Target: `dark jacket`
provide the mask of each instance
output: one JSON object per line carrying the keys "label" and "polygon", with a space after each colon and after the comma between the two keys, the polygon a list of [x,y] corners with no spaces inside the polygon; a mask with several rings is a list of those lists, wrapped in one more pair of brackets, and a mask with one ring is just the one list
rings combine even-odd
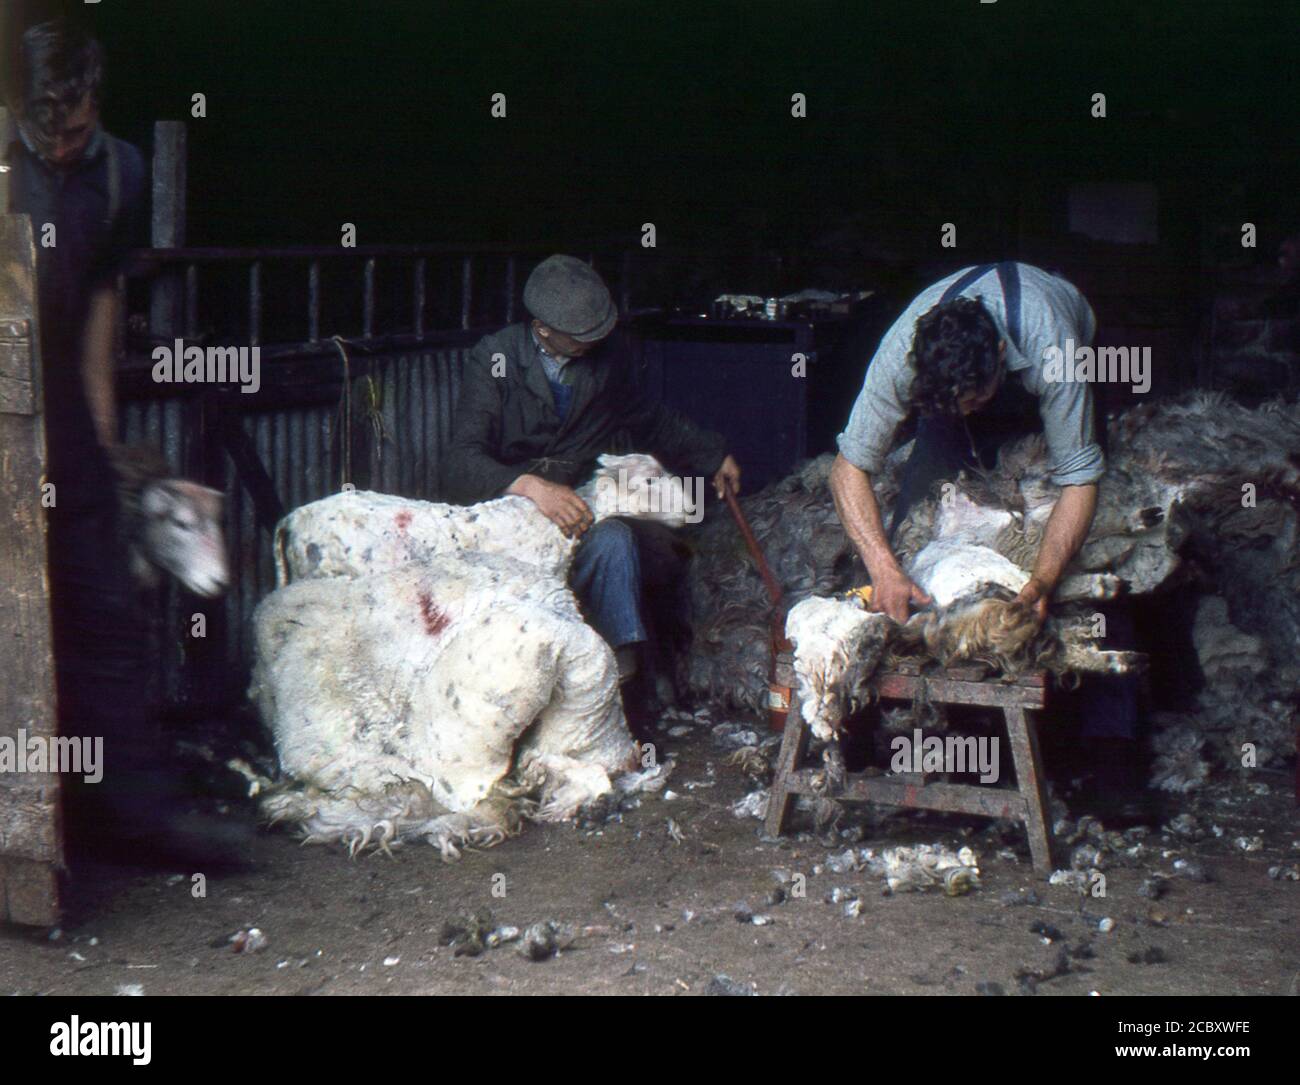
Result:
{"label": "dark jacket", "polygon": [[[107,461],[100,449],[83,387],[81,342],[91,296],[97,288],[111,285],[123,269],[130,249],[148,244],[148,178],[143,157],[137,149],[100,129],[93,135],[80,162],[64,171],[49,166],[16,137],[1,152],[10,169],[10,211],[31,216],[36,243],[39,296],[39,313],[49,467],[64,511],[88,501],[111,500],[112,480]],[[40,242],[47,225],[55,229],[55,244],[47,247]]]}
{"label": "dark jacket", "polygon": [[[528,473],[573,487],[589,478],[600,454],[617,451],[650,452],[674,473],[710,476],[717,471],[725,455],[725,439],[648,399],[634,387],[630,363],[607,345],[565,365],[574,389],[572,407],[563,423],[556,411],[549,382],[535,350],[528,323],[517,323],[484,338],[474,348],[464,370],[452,440],[442,467],[442,498],[465,505],[499,496],[522,474]],[[493,354],[505,359],[493,376]]]}

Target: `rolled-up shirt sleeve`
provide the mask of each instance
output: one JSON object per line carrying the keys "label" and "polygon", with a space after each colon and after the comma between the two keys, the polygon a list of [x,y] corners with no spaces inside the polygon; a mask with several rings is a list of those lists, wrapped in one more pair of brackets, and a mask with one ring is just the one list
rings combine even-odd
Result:
{"label": "rolled-up shirt sleeve", "polygon": [[906,361],[913,331],[911,319],[903,329],[904,320],[900,319],[887,333],[869,366],[861,389],[844,430],[837,438],[838,449],[845,459],[870,475],[877,475],[882,469],[898,426],[908,415],[913,372]]}
{"label": "rolled-up shirt sleeve", "polygon": [[[1096,439],[1094,401],[1091,386],[1086,381],[1058,380],[1048,381],[1040,370],[1039,408],[1051,466],[1051,481],[1058,486],[1085,485],[1096,482],[1105,471],[1104,454]],[[1080,296],[1080,308],[1073,321],[1064,321],[1055,336],[1067,367],[1074,364],[1068,350],[1091,344],[1097,323],[1090,307]]]}

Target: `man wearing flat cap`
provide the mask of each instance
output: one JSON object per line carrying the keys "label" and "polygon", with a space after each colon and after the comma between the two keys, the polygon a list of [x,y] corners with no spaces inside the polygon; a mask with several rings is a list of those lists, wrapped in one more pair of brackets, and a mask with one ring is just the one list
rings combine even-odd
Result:
{"label": "man wearing flat cap", "polygon": [[568,536],[584,536],[571,571],[571,583],[591,624],[615,650],[624,678],[636,670],[635,646],[648,640],[642,609],[642,553],[657,526],[609,517],[593,527],[592,512],[573,489],[590,478],[602,453],[632,451],[650,453],[677,474],[710,477],[718,494],[725,483],[739,489],[740,468],[726,451],[723,438],[648,400],[633,385],[630,364],[603,344],[617,323],[617,311],[605,282],[587,263],[567,255],[553,255],[539,264],[526,281],[523,303],[532,318],[485,337],[474,348],[465,369],[452,440],[443,468],[443,497],[465,505],[510,494],[527,497]]}

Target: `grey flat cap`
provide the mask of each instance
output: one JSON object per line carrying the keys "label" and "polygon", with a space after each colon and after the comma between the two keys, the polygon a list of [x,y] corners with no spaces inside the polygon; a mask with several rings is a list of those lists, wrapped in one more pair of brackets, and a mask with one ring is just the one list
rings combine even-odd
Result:
{"label": "grey flat cap", "polygon": [[565,335],[582,342],[595,342],[607,336],[617,322],[617,311],[607,287],[596,271],[583,261],[568,255],[556,254],[542,261],[531,273],[525,285],[523,299],[525,307],[537,319]]}

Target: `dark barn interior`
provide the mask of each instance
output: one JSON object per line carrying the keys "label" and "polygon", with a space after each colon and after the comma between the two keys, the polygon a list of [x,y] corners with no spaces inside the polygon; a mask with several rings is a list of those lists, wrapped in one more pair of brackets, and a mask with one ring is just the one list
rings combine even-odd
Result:
{"label": "dark barn interior", "polygon": [[[144,219],[115,292],[118,439],[161,455],[166,475],[219,490],[229,588],[206,598],[169,576],[139,591],[143,694],[156,742],[190,813],[228,826],[240,856],[231,869],[127,861],[79,843],[54,774],[0,775],[0,987],[14,994],[603,994],[1296,995],[1300,981],[1300,729],[1300,149],[1294,130],[1300,26],[1286,5],[1266,2],[1027,4],[1009,0],[866,4],[505,2],[255,3],[10,0],[1,30],[7,103],[18,103],[16,49],[28,26],[70,15],[103,43],[103,128],[140,149],[149,171]],[[607,282],[620,319],[592,357],[629,373],[628,393],[723,436],[741,471],[739,522],[705,477],[704,517],[675,535],[692,571],[648,602],[655,644],[621,697],[646,761],[566,818],[528,817],[498,839],[441,843],[344,833],[298,848],[327,818],[270,817],[279,796],[320,796],[289,769],[268,715],[255,610],[299,573],[285,516],[343,491],[389,495],[422,509],[454,500],[445,476],[480,340],[535,315],[524,295],[532,273],[553,252],[578,256]],[[1114,814],[1091,803],[1101,770],[1084,722],[1119,680],[1042,665],[1019,670],[887,655],[829,742],[790,726],[813,694],[778,620],[809,597],[839,598],[872,578],[836,512],[832,459],[881,338],[921,292],[962,269],[1008,261],[1044,269],[1075,285],[1096,315],[1095,347],[1149,351],[1149,382],[1097,380],[1090,388],[1109,463],[1157,509],[1170,568],[1140,589],[1118,560],[1092,567],[1125,581],[1105,649],[1140,653],[1132,763],[1139,803]],[[4,592],[0,602],[1,737],[60,733],[39,490],[44,448],[37,362],[40,223],[6,215],[0,369]],[[893,739],[914,733],[1002,742],[1005,788],[988,800],[970,770],[888,769]],[[176,344],[259,350],[258,386],[158,379],[157,358]],[[904,460],[892,457],[876,479],[882,506],[900,490]],[[914,413],[897,432],[895,449],[922,433]],[[647,452],[627,433],[609,453]]]}

